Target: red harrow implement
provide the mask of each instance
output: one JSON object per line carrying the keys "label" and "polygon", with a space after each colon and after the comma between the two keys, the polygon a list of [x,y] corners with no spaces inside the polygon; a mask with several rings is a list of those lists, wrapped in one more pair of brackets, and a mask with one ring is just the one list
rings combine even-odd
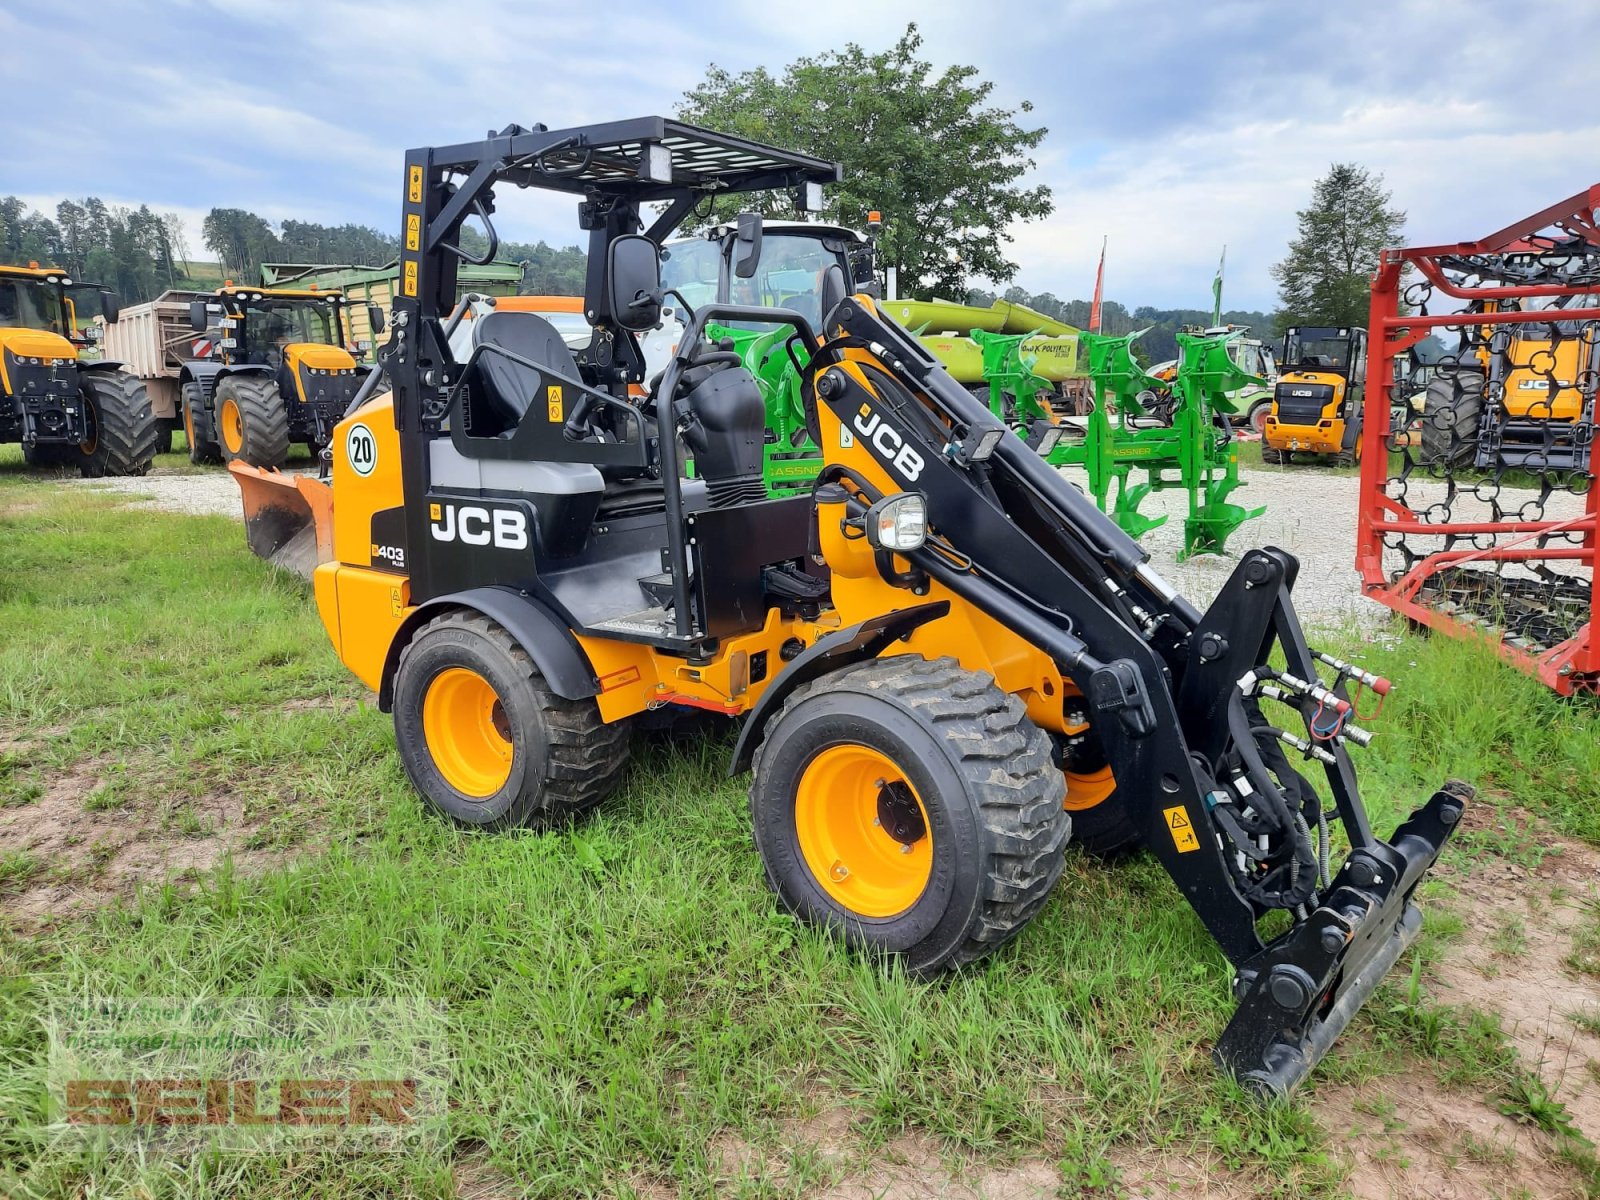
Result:
{"label": "red harrow implement", "polygon": [[[1491,640],[1504,658],[1563,694],[1600,693],[1600,594],[1595,572],[1597,511],[1593,458],[1597,386],[1600,382],[1600,189],[1600,184],[1477,241],[1385,251],[1374,278],[1369,329],[1371,339],[1360,491],[1357,564],[1367,594],[1416,622],[1446,634]],[[1445,344],[1425,394],[1395,380],[1394,360],[1433,334]]]}

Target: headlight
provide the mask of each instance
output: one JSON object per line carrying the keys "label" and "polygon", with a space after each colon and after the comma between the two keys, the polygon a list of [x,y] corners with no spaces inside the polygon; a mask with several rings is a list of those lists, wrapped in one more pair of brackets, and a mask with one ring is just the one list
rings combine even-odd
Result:
{"label": "headlight", "polygon": [[902,492],[883,498],[870,507],[865,518],[865,530],[868,542],[874,548],[906,553],[916,550],[925,543],[927,532],[926,498],[920,493]]}
{"label": "headlight", "polygon": [[1053,425],[1043,430],[1035,447],[1036,453],[1042,457],[1048,456],[1057,446],[1063,435],[1062,427]]}

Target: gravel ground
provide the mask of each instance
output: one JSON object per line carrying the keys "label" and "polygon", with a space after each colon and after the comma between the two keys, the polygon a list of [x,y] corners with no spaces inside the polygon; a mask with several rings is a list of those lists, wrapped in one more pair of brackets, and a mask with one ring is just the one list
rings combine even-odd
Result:
{"label": "gravel ground", "polygon": [[[1320,629],[1384,624],[1389,610],[1362,596],[1354,565],[1358,480],[1355,476],[1302,466],[1245,468],[1240,473],[1245,483],[1230,499],[1248,508],[1265,506],[1267,512],[1241,526],[1230,538],[1226,555],[1200,555],[1178,564],[1187,496],[1180,489],[1157,493],[1146,500],[1140,511],[1152,516],[1167,514],[1168,522],[1146,534],[1141,544],[1151,553],[1153,565],[1196,605],[1205,608],[1225,583],[1243,551],[1256,546],[1278,546],[1298,556],[1302,569],[1293,595],[1303,622]],[[167,473],[159,469],[138,480],[64,480],[68,485],[135,495],[142,506],[188,514],[219,514],[241,518],[239,493],[229,473],[219,470],[193,474]],[[1430,481],[1412,483],[1407,499],[1416,512],[1442,496],[1443,484]],[[1488,504],[1475,496],[1459,496],[1453,513],[1460,521],[1489,519]],[[1580,497],[1560,493],[1552,498],[1544,514],[1552,519],[1579,515],[1584,503]],[[1535,493],[1506,490],[1498,499],[1503,510],[1537,499]]]}
{"label": "gravel ground", "polygon": [[[158,467],[146,476],[136,479],[63,479],[64,484],[100,491],[127,494],[139,498],[131,507],[143,507],[192,515],[220,514],[243,520],[239,490],[231,474],[222,469],[193,473],[170,472]],[[305,471],[289,470],[288,474],[311,473],[309,469]]]}

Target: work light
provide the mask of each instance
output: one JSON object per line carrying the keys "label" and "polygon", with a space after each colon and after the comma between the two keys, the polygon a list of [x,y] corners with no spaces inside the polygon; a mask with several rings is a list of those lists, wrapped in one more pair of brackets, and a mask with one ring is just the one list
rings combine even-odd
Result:
{"label": "work light", "polygon": [[960,442],[952,442],[946,448],[946,453],[962,465],[986,461],[993,453],[1007,432],[1003,425],[981,429],[971,429]]}
{"label": "work light", "polygon": [[916,492],[902,492],[880,499],[869,508],[865,518],[865,530],[868,542],[874,548],[906,553],[916,550],[924,544],[927,533],[926,497]]}
{"label": "work light", "polygon": [[1062,427],[1052,425],[1042,431],[1034,447],[1037,454],[1042,457],[1048,456],[1057,446],[1063,435]]}

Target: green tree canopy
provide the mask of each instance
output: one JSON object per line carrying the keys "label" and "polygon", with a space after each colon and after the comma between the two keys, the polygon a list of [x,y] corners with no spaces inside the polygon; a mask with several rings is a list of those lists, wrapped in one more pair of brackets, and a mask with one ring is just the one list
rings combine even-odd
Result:
{"label": "green tree canopy", "polygon": [[[871,54],[856,44],[790,63],[777,77],[761,67],[735,74],[712,64],[703,82],[686,94],[678,115],[691,122],[843,163],[844,183],[829,189],[828,218],[859,229],[872,209],[881,211],[886,225],[880,243],[884,264],[898,268],[901,292],[960,294],[970,277],[1005,282],[1018,268],[1005,254],[1010,223],[1047,217],[1053,207],[1049,187],[1019,182],[1035,164],[1030,155],[1046,134],[1044,127],[1026,128],[1016,119],[1033,108],[1025,100],[1016,111],[988,103],[994,84],[979,80],[974,66],[952,66],[940,73],[918,55],[923,40],[912,23],[891,49]],[[757,206],[768,215],[789,214],[791,198],[773,195]],[[732,210],[716,209],[712,219],[727,219]]]}
{"label": "green tree canopy", "polygon": [[1383,177],[1353,163],[1335,163],[1316,184],[1310,206],[1298,213],[1298,234],[1290,243],[1286,257],[1271,269],[1279,288],[1278,330],[1297,325],[1322,326],[1364,326],[1368,320],[1370,280],[1383,249],[1402,245],[1406,213],[1391,206],[1391,194],[1383,186]]}

